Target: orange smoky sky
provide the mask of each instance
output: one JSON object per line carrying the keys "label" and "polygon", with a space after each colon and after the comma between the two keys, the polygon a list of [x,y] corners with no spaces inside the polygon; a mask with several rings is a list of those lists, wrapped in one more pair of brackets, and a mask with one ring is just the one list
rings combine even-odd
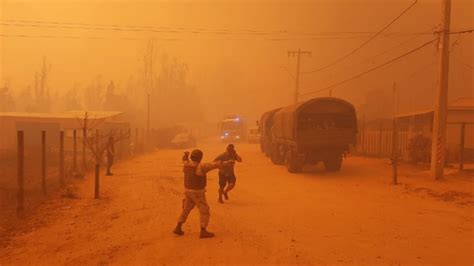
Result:
{"label": "orange smoky sky", "polygon": [[[97,1],[90,0],[60,1],[23,1],[1,0],[0,15],[0,83],[7,84],[15,93],[33,83],[34,73],[40,66],[44,56],[52,64],[50,84],[53,92],[60,94],[77,84],[85,84],[98,75],[106,82],[113,79],[119,88],[124,88],[131,77],[137,77],[144,49],[151,38],[155,41],[159,58],[167,55],[187,64],[188,82],[194,85],[208,106],[221,99],[212,97],[222,91],[235,102],[235,108],[245,106],[249,116],[270,108],[291,103],[294,84],[295,58],[288,57],[287,51],[298,49],[312,51],[312,57],[301,57],[301,71],[309,71],[325,65],[355,48],[393,19],[413,1],[407,0],[376,1],[350,0],[301,1]],[[397,56],[433,38],[431,34],[415,35],[421,32],[433,32],[440,21],[441,2],[433,0],[420,0],[413,8],[385,31],[394,35],[381,36],[346,60],[327,70],[301,76],[301,93],[325,87]],[[374,90],[389,92],[393,83],[398,82],[402,99],[412,99],[414,90],[426,96],[424,102],[407,104],[401,108],[410,109],[431,106],[436,82],[436,44],[425,49],[381,70],[332,89],[332,95],[350,99],[361,106],[365,103],[367,94]],[[450,97],[473,97],[473,34],[451,36],[452,52]],[[473,2],[469,0],[453,1],[452,30],[473,28]],[[244,99],[260,99],[251,105]],[[212,114],[215,110],[209,106],[205,112]],[[323,92],[306,97],[327,95]],[[419,74],[410,75],[420,69]]]}

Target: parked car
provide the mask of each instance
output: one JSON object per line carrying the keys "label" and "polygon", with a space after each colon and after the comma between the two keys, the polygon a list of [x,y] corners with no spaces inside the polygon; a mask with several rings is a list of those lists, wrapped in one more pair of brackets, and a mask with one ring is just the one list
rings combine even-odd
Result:
{"label": "parked car", "polygon": [[171,141],[172,146],[176,148],[190,148],[196,146],[196,141],[194,137],[190,133],[186,132],[182,133],[180,133],[175,136]]}
{"label": "parked car", "polygon": [[260,135],[259,128],[257,127],[250,127],[248,130],[247,135],[247,139],[249,143],[259,143],[260,141]]}

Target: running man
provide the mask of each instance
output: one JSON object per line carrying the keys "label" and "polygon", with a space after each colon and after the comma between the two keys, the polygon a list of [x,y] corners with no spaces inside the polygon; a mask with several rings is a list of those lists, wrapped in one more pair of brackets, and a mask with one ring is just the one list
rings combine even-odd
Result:
{"label": "running man", "polygon": [[227,147],[225,152],[217,157],[214,162],[222,161],[221,162],[225,161],[229,161],[232,163],[225,165],[219,169],[219,197],[218,199],[219,203],[224,203],[222,196],[226,200],[230,199],[228,193],[235,187],[236,179],[235,173],[234,171],[235,161],[242,162],[242,158],[237,154],[235,148],[233,144],[229,144]]}

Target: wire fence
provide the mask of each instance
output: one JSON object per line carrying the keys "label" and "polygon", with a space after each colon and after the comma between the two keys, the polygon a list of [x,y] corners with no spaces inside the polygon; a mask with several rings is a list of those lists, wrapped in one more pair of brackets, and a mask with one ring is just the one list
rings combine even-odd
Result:
{"label": "wire fence", "polygon": [[[420,153],[420,146],[415,145],[414,140],[419,137],[424,138],[428,145],[425,149],[428,154],[427,158],[430,158],[429,154],[431,151],[431,134],[423,131],[415,131],[405,130],[396,132],[397,136],[396,147],[393,146],[394,137],[393,139],[394,130],[381,129],[363,129],[359,131],[357,138],[357,143],[354,148],[353,152],[359,155],[387,158],[391,158],[395,148],[400,158],[405,161],[414,161],[413,153]],[[470,163],[474,162],[474,125],[470,124],[456,123],[447,125],[446,158],[447,162],[452,163],[458,163],[461,169],[465,163]]]}
{"label": "wire fence", "polygon": [[[47,198],[60,192],[62,197],[75,197],[68,193],[68,185],[75,180],[83,179],[88,172],[92,171],[97,163],[96,158],[84,141],[83,134],[75,130],[53,131],[32,132],[20,130],[17,134],[17,150],[0,150],[0,234],[12,225],[12,221],[36,209]],[[118,136],[121,140],[114,143],[114,161],[126,159],[140,154],[156,147],[152,140],[153,136],[150,132],[148,137],[145,129],[139,130],[122,129],[119,133],[122,137]],[[103,166],[107,163],[103,155],[99,163]]]}

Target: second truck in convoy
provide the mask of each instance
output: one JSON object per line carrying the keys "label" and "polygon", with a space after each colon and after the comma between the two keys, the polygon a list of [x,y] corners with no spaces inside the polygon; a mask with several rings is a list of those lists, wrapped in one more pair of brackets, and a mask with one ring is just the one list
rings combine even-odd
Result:
{"label": "second truck in convoy", "polygon": [[286,164],[289,172],[295,173],[301,171],[304,164],[315,164],[322,161],[328,171],[340,171],[343,156],[356,141],[357,125],[357,120],[354,106],[345,100],[331,97],[316,98],[279,109],[273,110],[262,115],[260,122],[261,140],[261,148],[271,159],[274,164]]}
{"label": "second truck in convoy", "polygon": [[272,134],[271,130],[273,126],[273,115],[281,108],[279,108],[264,113],[261,117],[260,122],[259,120],[260,136],[260,143],[261,151],[265,153],[268,157],[270,155],[272,140]]}

